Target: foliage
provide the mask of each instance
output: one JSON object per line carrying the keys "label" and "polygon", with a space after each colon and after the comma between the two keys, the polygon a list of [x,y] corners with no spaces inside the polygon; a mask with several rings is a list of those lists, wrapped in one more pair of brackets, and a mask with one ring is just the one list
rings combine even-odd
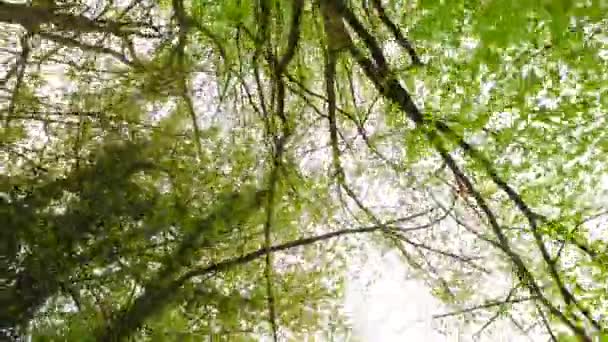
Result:
{"label": "foliage", "polygon": [[[345,271],[357,259],[356,251],[367,245],[399,253],[412,273],[454,312],[438,317],[460,316],[482,333],[498,321],[512,322],[514,329],[547,335],[556,340],[587,339],[608,328],[608,251],[605,227],[606,134],[604,129],[608,87],[605,6],[602,1],[471,1],[207,0],[135,1],[125,6],[110,1],[91,6],[79,1],[36,2],[29,4],[0,1],[2,57],[9,61],[0,81],[2,94],[0,188],[1,241],[0,258],[0,333],[40,340],[199,340],[205,337],[248,341],[271,335],[276,340],[300,340],[314,335],[346,340],[351,329],[340,307]],[[494,279],[506,279],[507,288],[489,288]]]}

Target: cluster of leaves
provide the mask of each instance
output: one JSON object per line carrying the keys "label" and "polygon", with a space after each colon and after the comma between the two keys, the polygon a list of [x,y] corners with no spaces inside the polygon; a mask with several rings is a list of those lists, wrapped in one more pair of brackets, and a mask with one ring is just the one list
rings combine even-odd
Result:
{"label": "cluster of leaves", "polygon": [[[0,82],[7,105],[2,111],[1,211],[2,219],[0,261],[0,330],[5,334],[30,335],[36,339],[119,340],[133,336],[145,340],[185,340],[220,335],[229,340],[254,340],[264,335],[295,340],[327,329],[329,317],[338,314],[342,272],[358,242],[314,244],[354,233],[374,233],[369,240],[383,248],[399,251],[414,273],[430,285],[435,295],[471,320],[487,319],[481,330],[506,316],[524,333],[537,328],[557,340],[559,327],[585,340],[607,327],[607,241],[591,237],[602,227],[588,225],[603,216],[603,201],[591,201],[605,176],[606,49],[603,1],[379,1],[308,0],[134,1],[123,7],[111,1],[93,8],[77,1],[24,4],[0,1],[0,23],[11,35],[4,38],[11,64]],[[497,296],[471,290],[497,275],[513,278],[513,286]],[[71,88],[53,95],[58,81]],[[390,190],[373,189],[371,184],[380,181]]]}

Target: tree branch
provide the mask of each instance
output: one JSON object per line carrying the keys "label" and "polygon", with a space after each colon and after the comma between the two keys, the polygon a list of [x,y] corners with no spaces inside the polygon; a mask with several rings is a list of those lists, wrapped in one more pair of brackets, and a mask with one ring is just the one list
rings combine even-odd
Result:
{"label": "tree branch", "polygon": [[295,55],[295,54],[300,36],[301,20],[302,12],[304,4],[304,0],[293,0],[292,3],[292,21],[290,30],[288,38],[288,42],[285,54],[281,58],[276,67],[275,71],[277,75],[281,76]]}
{"label": "tree branch", "polygon": [[389,29],[392,33],[397,42],[407,51],[414,65],[421,65],[423,64],[412,45],[405,37],[395,23],[392,22],[386,13],[382,5],[380,0],[372,0],[374,6],[381,20]]}
{"label": "tree branch", "polygon": [[491,308],[497,306],[502,306],[506,304],[512,304],[530,301],[537,299],[537,297],[533,296],[526,296],[528,297],[523,297],[512,299],[503,300],[497,301],[492,301],[464,309],[446,313],[442,314],[434,315],[431,317],[434,319],[438,319],[443,318],[460,315],[477,311],[479,310]]}
{"label": "tree branch", "polygon": [[109,33],[122,37],[135,33],[134,29],[125,29],[126,24],[110,20],[92,20],[82,15],[76,15],[58,12],[48,8],[40,6],[31,6],[24,4],[18,4],[0,0],[0,22],[20,25],[27,29],[34,29],[46,24],[54,24],[55,30],[70,31],[82,33],[86,32]]}
{"label": "tree branch", "polygon": [[[377,232],[386,229],[387,225],[375,225],[361,228],[340,230],[311,237],[299,239],[282,244],[273,246],[268,251],[264,248],[249,253],[242,256],[229,259],[207,266],[203,268],[194,269],[186,273],[177,280],[174,285],[178,288],[188,280],[194,277],[202,276],[210,273],[223,271],[232,267],[247,263],[255,260],[263,256],[268,252],[273,253],[288,250],[294,248],[313,244],[319,242],[342,236],[356,234]],[[417,227],[399,230],[414,231],[420,229]]]}
{"label": "tree branch", "polygon": [[[503,251],[507,254],[526,281],[532,293],[538,297],[549,310],[581,337],[588,338],[584,330],[569,319],[544,296],[520,256],[513,251],[494,214],[488,206],[480,193],[475,190],[471,182],[459,169],[456,163],[446,150],[437,130],[447,133],[451,133],[451,137],[458,135],[442,122],[436,120],[434,126],[428,126],[433,123],[426,119],[415,104],[408,92],[404,89],[396,78],[390,75],[384,56],[375,39],[367,32],[363,26],[341,0],[333,0],[330,4],[334,9],[336,13],[344,17],[357,34],[362,38],[374,59],[373,62],[363,55],[352,42],[348,48],[355,59],[368,77],[375,85],[378,91],[388,99],[397,104],[401,109],[417,126],[425,129],[427,138],[456,176],[462,180],[469,192],[473,194],[478,204],[489,220],[492,229],[498,239]],[[524,214],[528,219],[535,233],[535,239],[546,263],[551,261],[537,229],[536,216],[513,189],[497,175],[492,166],[485,158],[460,137],[461,145],[470,156],[481,161],[495,183],[507,193],[509,197]],[[555,269],[549,264],[551,273],[567,304],[575,300],[564,286]],[[341,34],[348,36],[347,31]]]}
{"label": "tree branch", "polygon": [[90,45],[79,41],[74,39],[51,33],[44,32],[40,32],[39,35],[43,38],[63,45],[77,48],[83,51],[91,51],[97,53],[110,55],[114,57],[126,65],[131,66],[135,66],[134,62],[129,60],[125,55],[117,51],[102,46],[94,45]]}

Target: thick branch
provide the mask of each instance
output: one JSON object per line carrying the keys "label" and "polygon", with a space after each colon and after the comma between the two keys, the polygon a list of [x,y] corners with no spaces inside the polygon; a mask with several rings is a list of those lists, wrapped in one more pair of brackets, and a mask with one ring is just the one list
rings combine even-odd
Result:
{"label": "thick branch", "polygon": [[292,17],[292,21],[289,34],[287,48],[285,53],[279,61],[275,71],[278,76],[282,75],[286,68],[293,58],[295,54],[300,36],[301,21],[302,11],[304,4],[304,0],[294,0],[292,4],[293,5],[292,9],[293,13]]}
{"label": "thick branch", "polygon": [[407,51],[414,65],[421,65],[423,64],[412,45],[405,37],[400,30],[396,24],[392,22],[386,13],[382,5],[380,0],[372,0],[374,6],[381,20],[389,29],[391,31],[397,42],[399,44]]}
{"label": "thick branch", "polygon": [[231,226],[244,222],[255,213],[267,195],[267,191],[259,191],[252,188],[227,196],[210,215],[206,217],[193,228],[183,239],[172,255],[167,256],[163,262],[163,267],[145,286],[144,292],[129,306],[120,311],[107,326],[102,327],[97,331],[98,341],[117,341],[132,335],[143,323],[147,318],[163,309],[177,292],[179,285],[176,286],[176,279],[182,279],[177,275],[192,262],[193,256],[200,247],[206,243],[208,233],[214,229],[218,224],[222,225]]}
{"label": "thick branch", "polygon": [[[100,341],[115,341],[126,337],[134,332],[150,314],[157,312],[167,305],[177,294],[181,286],[192,278],[219,272],[254,261],[268,254],[308,245],[338,237],[352,234],[371,233],[387,229],[387,225],[383,224],[362,228],[341,230],[307,238],[303,238],[267,248],[263,247],[257,250],[241,256],[232,258],[201,268],[192,269],[171,282],[158,280],[151,282],[145,293],[137,299],[131,307],[125,308],[108,328],[101,331]],[[420,229],[417,227],[405,229],[399,231],[414,231]],[[419,217],[421,214],[413,214],[411,218]],[[408,219],[407,218],[397,220],[401,222]]]}
{"label": "thick branch", "polygon": [[[205,275],[211,273],[223,271],[232,267],[247,263],[255,260],[263,256],[269,252],[271,253],[288,250],[294,248],[313,244],[319,242],[342,236],[354,234],[369,233],[386,230],[387,226],[383,224],[353,229],[348,229],[340,230],[312,237],[304,238],[273,246],[268,251],[264,248],[249,253],[242,256],[229,259],[208,266],[203,268],[193,269],[182,276],[175,282],[174,286],[178,288],[191,278]],[[419,230],[418,226],[401,230],[399,231],[412,231]]]}
{"label": "thick branch", "polygon": [[[365,29],[355,16],[344,4],[341,0],[335,0],[330,3],[335,9],[336,13],[340,14],[363,40],[370,51],[374,61],[369,60],[352,43],[348,48],[351,53],[370,80],[374,83],[378,91],[388,99],[397,104],[406,115],[419,127],[427,129],[427,137],[456,176],[462,180],[468,190],[472,193],[489,220],[491,228],[497,237],[503,250],[511,259],[520,273],[525,279],[534,295],[538,296],[545,306],[580,336],[586,338],[585,331],[576,325],[552,304],[542,293],[520,256],[513,251],[495,216],[482,197],[474,188],[472,184],[468,179],[459,169],[454,160],[449,154],[436,130],[458,136],[442,122],[434,127],[428,125],[433,123],[426,119],[415,104],[409,94],[394,77],[391,77],[385,59],[377,42]],[[555,269],[550,263],[551,259],[548,254],[537,229],[536,216],[513,189],[497,175],[490,162],[485,159],[474,149],[460,138],[464,150],[474,158],[481,161],[495,183],[506,192],[528,219],[534,231],[536,231],[535,237],[544,259],[549,265],[551,273],[567,304],[575,299],[572,296],[564,286]],[[346,31],[342,35],[349,35]]]}
{"label": "thick branch", "polygon": [[34,29],[46,24],[50,24],[54,25],[54,30],[80,32],[78,33],[88,32],[109,33],[123,37],[134,33],[134,31],[125,29],[126,24],[117,22],[110,20],[92,20],[84,16],[64,13],[59,13],[48,8],[37,6],[29,6],[25,4],[17,4],[4,1],[0,1],[0,22],[20,25],[27,29]]}

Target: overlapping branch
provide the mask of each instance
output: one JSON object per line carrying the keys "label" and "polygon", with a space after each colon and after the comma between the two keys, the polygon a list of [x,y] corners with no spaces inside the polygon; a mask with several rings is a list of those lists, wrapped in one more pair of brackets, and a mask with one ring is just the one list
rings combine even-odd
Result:
{"label": "overlapping branch", "polygon": [[124,37],[141,32],[141,27],[136,27],[130,22],[121,22],[108,19],[101,19],[93,20],[83,15],[79,15],[61,12],[53,9],[41,6],[30,6],[24,3],[18,4],[5,1],[0,1],[0,22],[20,25],[29,30],[33,30],[37,31],[40,26],[52,24],[57,30],[81,33],[109,33],[120,37]]}
{"label": "overlapping branch", "polygon": [[[430,121],[425,118],[414,103],[407,91],[400,85],[397,79],[390,75],[388,66],[379,45],[342,1],[338,0],[330,1],[335,13],[339,14],[363,41],[370,52],[373,60],[369,59],[351,42],[348,48],[352,55],[380,93],[384,94],[387,99],[399,105],[402,111],[418,126],[425,129],[427,137],[457,178],[461,180],[486,215],[502,249],[512,261],[534,295],[555,315],[581,337],[588,339],[584,330],[568,318],[545,297],[528,269],[519,255],[513,251],[494,214],[478,191],[460,169],[445,147],[441,133],[451,140],[456,140],[459,146],[469,155],[476,160],[480,161],[493,181],[507,194],[529,221],[537,244],[554,280],[566,304],[575,303],[586,317],[595,325],[599,327],[584,308],[577,304],[573,296],[565,287],[555,268],[543,242],[542,236],[538,230],[538,216],[528,207],[519,194],[500,178],[490,162],[454,132],[446,124],[436,120]],[[350,37],[347,31],[342,27],[341,37]]]}

